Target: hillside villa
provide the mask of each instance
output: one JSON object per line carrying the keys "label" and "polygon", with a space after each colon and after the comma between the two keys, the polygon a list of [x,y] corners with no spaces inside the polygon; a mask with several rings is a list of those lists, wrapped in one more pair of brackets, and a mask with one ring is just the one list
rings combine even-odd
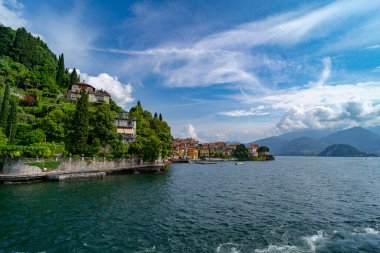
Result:
{"label": "hillside villa", "polygon": [[81,90],[85,90],[88,94],[88,98],[89,102],[95,103],[98,102],[104,102],[108,104],[109,104],[110,100],[110,94],[105,91],[101,90],[97,90],[92,86],[86,83],[76,83],[72,84],[67,96],[69,99],[76,100],[81,97],[80,92]]}
{"label": "hillside villa", "polygon": [[[110,94],[105,91],[101,90],[97,90],[92,86],[86,83],[76,83],[72,84],[67,96],[69,99],[76,100],[81,97],[80,92],[82,90],[86,91],[88,95],[88,101],[92,103],[105,103],[109,104],[111,99]],[[114,119],[114,123],[116,127],[117,133],[122,139],[124,143],[128,143],[134,141],[137,135],[136,132],[136,119],[129,117],[128,112],[123,112]]]}

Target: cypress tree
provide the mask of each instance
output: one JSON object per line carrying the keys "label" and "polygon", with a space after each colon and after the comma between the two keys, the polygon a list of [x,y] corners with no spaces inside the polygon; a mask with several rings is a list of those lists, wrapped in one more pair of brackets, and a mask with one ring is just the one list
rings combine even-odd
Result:
{"label": "cypress tree", "polygon": [[70,76],[70,85],[72,85],[74,83],[79,81],[77,73],[75,68],[74,68]]}
{"label": "cypress tree", "polygon": [[63,81],[65,70],[64,60],[64,56],[62,53],[59,57],[58,63],[58,67],[56,77],[56,83],[61,86],[63,86]]}
{"label": "cypress tree", "polygon": [[8,118],[10,110],[10,87],[8,83],[5,88],[4,94],[1,106],[0,113],[0,127],[4,129],[5,130],[7,126]]}
{"label": "cypress tree", "polygon": [[6,131],[9,141],[9,143],[13,144],[13,140],[16,134],[17,129],[17,125],[18,117],[17,112],[18,108],[17,107],[17,103],[15,99],[11,99],[10,104],[10,111],[8,119],[7,131]]}
{"label": "cypress tree", "polygon": [[72,124],[73,128],[73,132],[71,140],[71,152],[74,154],[85,154],[87,150],[87,145],[89,134],[89,115],[88,95],[83,89],[81,92],[81,97],[77,100],[75,113]]}
{"label": "cypress tree", "polygon": [[158,117],[157,112],[155,112],[154,115],[154,119],[157,119]]}
{"label": "cypress tree", "polygon": [[162,115],[160,112],[159,116],[159,120],[162,121],[163,120]]}

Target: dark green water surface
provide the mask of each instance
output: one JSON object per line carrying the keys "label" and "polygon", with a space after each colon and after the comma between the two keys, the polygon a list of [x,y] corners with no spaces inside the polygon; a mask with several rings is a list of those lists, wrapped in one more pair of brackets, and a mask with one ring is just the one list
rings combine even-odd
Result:
{"label": "dark green water surface", "polygon": [[165,174],[118,175],[84,181],[73,181],[0,186],[0,252],[7,252],[380,252],[380,158],[332,158],[279,157],[274,162],[247,162],[243,165],[226,162],[212,165],[176,164]]}

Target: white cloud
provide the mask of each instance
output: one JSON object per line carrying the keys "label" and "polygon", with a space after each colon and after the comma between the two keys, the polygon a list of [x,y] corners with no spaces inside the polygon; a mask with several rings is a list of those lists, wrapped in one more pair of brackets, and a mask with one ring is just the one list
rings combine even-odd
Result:
{"label": "white cloud", "polygon": [[259,106],[257,107],[253,107],[249,110],[238,110],[226,111],[218,113],[218,115],[233,117],[237,117],[252,116],[260,116],[267,115],[270,113],[267,111],[265,111],[266,107],[264,106]]}
{"label": "white cloud", "polygon": [[23,5],[15,0],[0,0],[0,23],[6,26],[8,26],[14,29],[15,29],[26,26],[27,25],[27,21],[22,17],[22,11]]}
{"label": "white cloud", "polygon": [[191,138],[199,140],[198,136],[197,132],[195,128],[192,124],[188,123],[190,124],[186,124],[183,130],[182,136],[185,138]]}
{"label": "white cloud", "polygon": [[40,38],[40,40],[45,41],[45,38],[40,34],[35,33],[31,33],[33,37],[34,36],[36,38]]}
{"label": "white cloud", "polygon": [[303,129],[339,128],[353,126],[377,126],[380,122],[380,104],[376,105],[367,100],[357,97],[353,97],[344,103],[336,105],[322,105],[310,107],[299,106],[295,106],[286,112],[276,126],[281,130],[286,132],[289,131]]}
{"label": "white cloud", "polygon": [[102,73],[97,76],[91,76],[86,73],[81,73],[80,70],[76,70],[78,74],[80,74],[81,81],[83,80],[87,83],[93,86],[97,89],[102,89],[109,92],[112,98],[119,106],[124,107],[129,103],[133,102],[134,100],[132,97],[132,86],[130,83],[124,84],[119,81],[117,77],[112,77],[106,73]]}

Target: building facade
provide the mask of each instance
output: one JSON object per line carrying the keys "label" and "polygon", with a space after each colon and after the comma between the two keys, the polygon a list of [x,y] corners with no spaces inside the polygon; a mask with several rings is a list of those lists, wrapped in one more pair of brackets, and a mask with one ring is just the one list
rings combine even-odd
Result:
{"label": "building facade", "polygon": [[131,118],[127,112],[123,112],[114,119],[115,125],[117,130],[117,134],[121,137],[125,144],[133,141],[135,140],[137,135],[136,132],[136,120],[137,119]]}
{"label": "building facade", "polygon": [[259,146],[258,144],[250,144],[248,148],[249,154],[253,156],[258,156],[258,151],[257,153]]}
{"label": "building facade", "polygon": [[96,103],[100,103],[104,102],[108,104],[109,104],[110,100],[110,94],[104,91],[100,90],[97,91],[94,87],[88,84],[84,83],[73,83],[69,91],[67,96],[69,99],[76,100],[81,97],[80,93],[82,89],[83,90],[87,92],[89,102]]}

